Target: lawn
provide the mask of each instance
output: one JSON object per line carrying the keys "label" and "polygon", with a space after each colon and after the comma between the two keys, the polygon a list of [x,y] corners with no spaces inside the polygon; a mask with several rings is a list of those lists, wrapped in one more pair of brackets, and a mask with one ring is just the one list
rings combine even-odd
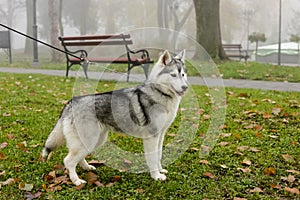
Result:
{"label": "lawn", "polygon": [[[88,173],[78,168],[78,174],[90,183],[81,187],[73,187],[65,174],[62,161],[67,152],[65,147],[57,151],[48,162],[40,162],[40,154],[44,143],[49,133],[55,124],[66,101],[71,98],[75,79],[66,79],[59,77],[40,75],[21,75],[5,73],[0,73],[0,170],[0,199],[150,199],[260,199],[299,199],[300,181],[300,133],[300,93],[294,92],[284,92],[244,89],[226,88],[226,116],[224,124],[220,127],[222,133],[214,147],[206,157],[199,157],[200,153],[208,147],[202,145],[215,108],[211,108],[213,101],[207,88],[203,86],[192,86],[198,98],[199,112],[199,125],[192,142],[183,154],[165,168],[169,171],[166,182],[153,181],[148,173],[129,173],[127,170],[134,161],[123,158],[124,168],[118,170],[105,165],[106,160],[101,160],[93,155],[86,158],[97,166],[97,171]],[[114,144],[131,152],[140,152],[142,148],[140,139],[130,138],[119,133],[111,134],[109,140]],[[167,148],[178,134],[178,128],[180,124],[180,118],[176,118],[166,137],[165,149]],[[98,82],[97,91],[102,92],[114,89],[116,82]],[[79,81],[76,87],[80,86],[85,94],[89,90],[87,83]],[[185,139],[175,140],[175,143],[182,143]]]}
{"label": "lawn", "polygon": [[[270,64],[251,62],[226,61],[227,62],[221,62],[216,65],[220,73],[224,79],[243,79],[254,80],[275,81],[284,82],[282,81],[295,82],[300,82],[300,66],[278,66]],[[52,69],[65,70],[66,66],[64,59],[61,63],[52,63],[47,59],[42,57],[40,60],[40,65],[37,69]],[[21,59],[17,57],[14,60],[13,65],[6,62],[0,62],[0,67],[7,67],[28,68],[32,68],[32,61],[27,59]],[[120,65],[112,64],[108,66],[109,70],[120,72],[126,72],[128,66],[124,65]],[[198,70],[187,62],[188,74],[190,76],[199,76]],[[89,71],[99,71],[101,67],[100,68],[97,63],[96,65],[89,65]],[[132,73],[143,73],[141,67],[135,67]],[[81,66],[75,65],[71,67],[71,70],[79,70]]]}

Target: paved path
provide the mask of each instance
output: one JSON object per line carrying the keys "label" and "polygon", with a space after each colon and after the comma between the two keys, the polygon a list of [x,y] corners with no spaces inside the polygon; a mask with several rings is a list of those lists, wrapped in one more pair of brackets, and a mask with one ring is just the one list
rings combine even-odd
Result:
{"label": "paved path", "polygon": [[[189,82],[194,85],[220,86],[232,87],[243,88],[250,88],[266,90],[289,91],[296,91],[300,92],[300,83],[277,82],[265,81],[240,80],[234,79],[229,79],[207,78],[193,77],[189,77]],[[55,70],[33,69],[12,68],[6,67],[0,67],[0,72],[18,73],[25,74],[42,74],[60,76],[65,76],[65,70]],[[111,73],[89,72],[88,73],[90,79],[109,80],[125,81],[127,77],[123,74]],[[144,75],[135,74],[131,76],[130,80],[135,81],[144,81]],[[76,77],[78,73],[74,71],[70,71],[69,76]]]}

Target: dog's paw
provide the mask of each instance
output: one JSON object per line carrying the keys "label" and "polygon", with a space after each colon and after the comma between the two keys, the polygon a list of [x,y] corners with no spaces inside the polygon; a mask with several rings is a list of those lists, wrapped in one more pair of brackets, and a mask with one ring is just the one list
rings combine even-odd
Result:
{"label": "dog's paw", "polygon": [[78,186],[82,184],[85,184],[86,182],[86,181],[81,179],[77,179],[77,180],[72,181],[74,185]]}
{"label": "dog's paw", "polygon": [[97,168],[92,165],[88,165],[83,168],[83,169],[87,171],[96,170],[96,169]]}
{"label": "dog's paw", "polygon": [[165,174],[169,173],[168,172],[166,169],[162,169],[161,168],[160,173]]}
{"label": "dog's paw", "polygon": [[165,181],[167,179],[166,175],[159,173],[154,176],[151,177],[155,180]]}

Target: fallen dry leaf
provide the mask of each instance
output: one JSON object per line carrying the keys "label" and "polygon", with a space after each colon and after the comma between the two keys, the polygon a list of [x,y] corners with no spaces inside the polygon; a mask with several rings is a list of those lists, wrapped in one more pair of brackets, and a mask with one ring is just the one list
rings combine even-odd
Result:
{"label": "fallen dry leaf", "polygon": [[295,188],[293,188],[285,187],[284,189],[286,192],[299,195],[300,193],[299,189]]}
{"label": "fallen dry leaf", "polygon": [[43,193],[42,192],[38,192],[34,194],[30,193],[31,192],[26,192],[25,194],[26,200],[29,200],[36,199],[40,198]]}
{"label": "fallen dry leaf", "polygon": [[296,170],[287,170],[285,171],[289,173],[300,174],[300,171]]}
{"label": "fallen dry leaf", "polygon": [[199,149],[195,147],[191,147],[193,148],[190,148],[190,150],[197,151],[199,151]]}
{"label": "fallen dry leaf", "polygon": [[295,178],[293,175],[288,175],[287,180],[287,181],[291,183],[295,182],[296,179]]}
{"label": "fallen dry leaf", "polygon": [[0,185],[4,186],[7,185],[11,185],[17,182],[17,180],[12,178],[7,179],[6,181],[2,182],[0,180]]}
{"label": "fallen dry leaf", "polygon": [[7,147],[8,143],[6,142],[4,142],[0,144],[0,149],[5,149],[3,148]]}
{"label": "fallen dry leaf", "polygon": [[221,142],[220,141],[219,146],[226,146],[230,143],[226,142]]}
{"label": "fallen dry leaf", "polygon": [[286,162],[294,162],[295,160],[294,161],[294,156],[292,156],[287,154],[283,154],[281,155]]}
{"label": "fallen dry leaf", "polygon": [[34,186],[33,184],[29,184],[21,182],[18,187],[19,189],[25,191],[29,192],[32,191],[32,190]]}
{"label": "fallen dry leaf", "polygon": [[74,187],[76,191],[77,190],[80,190],[84,188],[85,186],[85,184],[81,184],[79,185]]}
{"label": "fallen dry leaf", "polygon": [[98,181],[98,177],[95,173],[91,172],[89,172],[85,175],[85,179],[89,185],[91,185],[97,181]]}
{"label": "fallen dry leaf", "polygon": [[208,172],[204,172],[203,175],[205,177],[212,179],[214,178],[214,175],[212,173]]}
{"label": "fallen dry leaf", "polygon": [[1,171],[0,173],[0,177],[1,176],[5,174],[5,171]]}
{"label": "fallen dry leaf", "polygon": [[232,200],[247,200],[247,198],[234,197],[234,199]]}
{"label": "fallen dry leaf", "polygon": [[250,160],[246,159],[245,158],[242,162],[242,165],[245,165],[250,166],[252,163]]}
{"label": "fallen dry leaf", "polygon": [[200,164],[208,164],[210,163],[206,160],[200,160],[200,162],[199,160]]}
{"label": "fallen dry leaf", "polygon": [[281,112],[281,108],[276,107],[272,109],[272,113],[275,115],[277,115]]}
{"label": "fallen dry leaf", "polygon": [[253,188],[255,189],[250,190],[250,193],[262,193],[263,191],[261,188],[257,187]]}
{"label": "fallen dry leaf", "polygon": [[276,170],[272,167],[268,167],[270,168],[266,168],[264,171],[264,174],[268,176],[272,176],[276,175]]}
{"label": "fallen dry leaf", "polygon": [[270,186],[272,188],[280,190],[282,187],[279,185],[278,185],[271,183]]}
{"label": "fallen dry leaf", "polygon": [[6,158],[3,153],[0,152],[0,160],[5,160]]}
{"label": "fallen dry leaf", "polygon": [[243,172],[244,173],[250,173],[251,171],[251,169],[249,168],[237,168],[237,170],[239,170]]}

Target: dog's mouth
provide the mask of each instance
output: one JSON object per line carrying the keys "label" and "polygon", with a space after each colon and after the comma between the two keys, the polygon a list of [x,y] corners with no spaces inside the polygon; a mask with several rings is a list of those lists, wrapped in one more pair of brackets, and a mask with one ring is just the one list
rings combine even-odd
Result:
{"label": "dog's mouth", "polygon": [[177,93],[176,94],[180,96],[184,96],[184,95],[187,90],[188,89],[181,90],[183,91],[177,91],[173,86],[173,90]]}

